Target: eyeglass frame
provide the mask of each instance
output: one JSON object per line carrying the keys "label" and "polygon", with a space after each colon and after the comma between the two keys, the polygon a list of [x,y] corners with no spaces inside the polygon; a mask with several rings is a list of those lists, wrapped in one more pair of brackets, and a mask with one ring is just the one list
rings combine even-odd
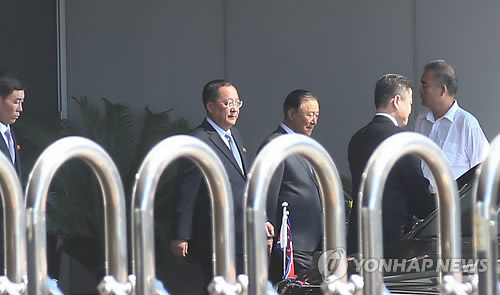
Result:
{"label": "eyeglass frame", "polygon": [[243,104],[243,100],[240,99],[233,101],[233,99],[228,99],[228,101],[224,103],[222,103],[225,108],[230,108],[228,109],[235,107],[241,108]]}

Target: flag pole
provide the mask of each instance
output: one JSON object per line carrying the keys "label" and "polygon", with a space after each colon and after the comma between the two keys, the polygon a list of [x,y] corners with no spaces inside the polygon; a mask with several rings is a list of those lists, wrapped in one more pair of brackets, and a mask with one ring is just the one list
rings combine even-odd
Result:
{"label": "flag pole", "polygon": [[283,212],[282,215],[282,222],[280,232],[281,247],[283,254],[283,273],[282,277],[286,274],[286,270],[287,266],[286,261],[287,257],[286,253],[288,245],[288,237],[287,233],[288,231],[287,227],[288,221],[288,215],[289,213],[287,209],[288,204],[286,201],[282,203]]}

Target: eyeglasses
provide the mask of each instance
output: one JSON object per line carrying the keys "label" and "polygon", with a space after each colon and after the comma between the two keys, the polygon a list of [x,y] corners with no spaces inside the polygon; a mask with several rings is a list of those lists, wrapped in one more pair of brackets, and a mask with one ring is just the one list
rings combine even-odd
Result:
{"label": "eyeglasses", "polygon": [[236,107],[241,108],[243,104],[243,100],[238,100],[234,101],[231,99],[230,99],[225,103],[222,104],[227,108],[231,108]]}

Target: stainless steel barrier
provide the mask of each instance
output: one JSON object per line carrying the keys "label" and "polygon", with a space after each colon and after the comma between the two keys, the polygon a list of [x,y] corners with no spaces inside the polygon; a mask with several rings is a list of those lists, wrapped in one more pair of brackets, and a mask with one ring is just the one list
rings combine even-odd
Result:
{"label": "stainless steel barrier", "polygon": [[[360,199],[360,221],[359,236],[361,247],[361,258],[368,260],[381,261],[383,254],[383,246],[380,240],[382,233],[382,199],[385,183],[390,171],[394,165],[401,157],[411,154],[419,156],[429,167],[436,181],[440,230],[440,246],[442,253],[442,259],[451,259],[457,262],[461,256],[461,238],[460,205],[458,197],[457,185],[453,178],[445,157],[437,145],[423,135],[411,132],[404,132],[392,136],[384,141],[374,152],[369,160],[362,176],[359,195]],[[472,286],[462,283],[462,272],[452,268],[443,272],[443,282],[441,288],[445,294],[468,294]],[[384,294],[384,286],[382,274],[378,267],[373,271],[362,273],[364,281],[364,295]]]}
{"label": "stainless steel barrier", "polygon": [[180,157],[187,157],[198,165],[206,178],[211,197],[211,203],[213,212],[212,219],[213,256],[215,260],[214,280],[211,293],[224,294],[232,294],[241,288],[236,283],[235,256],[234,223],[233,201],[230,186],[224,167],[215,153],[208,145],[194,137],[183,135],[177,135],[166,139],[157,144],[146,156],[136,176],[133,195],[132,227],[133,253],[133,269],[136,276],[136,284],[135,291],[137,295],[148,295],[160,291],[167,293],[157,282],[155,272],[154,251],[153,211],[154,197],[161,174],[168,165]]}
{"label": "stainless steel barrier", "polygon": [[67,137],[57,141],[49,146],[39,157],[29,177],[26,194],[26,209],[28,252],[28,290],[29,294],[45,295],[62,293],[56,287],[48,285],[46,246],[46,205],[47,195],[50,183],[58,168],[69,159],[78,158],[83,160],[90,166],[97,177],[101,186],[104,200],[105,230],[105,267],[107,275],[98,287],[100,294],[107,294],[125,295],[130,293],[132,286],[128,279],[127,260],[126,217],[124,192],[118,170],[109,155],[99,146],[90,140],[80,137]]}
{"label": "stainless steel barrier", "polygon": [[474,200],[474,246],[475,258],[481,263],[485,262],[486,270],[482,269],[477,271],[478,279],[478,294],[500,294],[500,288],[498,278],[497,262],[498,258],[497,207],[500,179],[500,136],[497,136],[493,141],[490,148],[490,152],[487,158],[476,171],[476,179],[473,198]]}
{"label": "stainless steel barrier", "polygon": [[[265,146],[258,155],[250,171],[247,186],[245,215],[246,265],[248,276],[248,294],[256,295],[275,294],[268,282],[268,271],[265,228],[266,214],[266,202],[269,185],[275,170],[285,158],[294,155],[300,155],[309,161],[314,170],[320,186],[320,192],[323,208],[323,247],[324,251],[346,248],[344,200],[342,185],[335,165],[326,151],[319,143],[304,135],[292,134],[294,135],[283,135],[275,139]],[[339,268],[347,269],[345,256],[340,262]],[[348,285],[347,278],[344,274],[341,279],[336,281]],[[325,254],[321,257],[326,259]]]}
{"label": "stainless steel barrier", "polygon": [[0,152],[0,192],[2,197],[3,207],[4,229],[4,253],[0,253],[0,255],[4,255],[5,266],[4,266],[5,276],[0,277],[0,294],[7,294],[11,295],[18,294],[25,294],[27,281],[26,248],[25,213],[22,189],[18,178],[10,159]]}

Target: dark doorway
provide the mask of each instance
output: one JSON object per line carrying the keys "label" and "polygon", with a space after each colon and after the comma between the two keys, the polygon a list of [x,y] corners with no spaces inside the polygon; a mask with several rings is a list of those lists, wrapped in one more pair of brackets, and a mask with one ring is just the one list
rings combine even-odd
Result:
{"label": "dark doorway", "polygon": [[27,86],[25,108],[22,117],[40,120],[49,126],[59,121],[58,102],[57,23],[57,0],[34,1],[24,0],[0,1],[0,8],[1,13],[0,22],[1,33],[0,60],[0,69],[16,72]]}

